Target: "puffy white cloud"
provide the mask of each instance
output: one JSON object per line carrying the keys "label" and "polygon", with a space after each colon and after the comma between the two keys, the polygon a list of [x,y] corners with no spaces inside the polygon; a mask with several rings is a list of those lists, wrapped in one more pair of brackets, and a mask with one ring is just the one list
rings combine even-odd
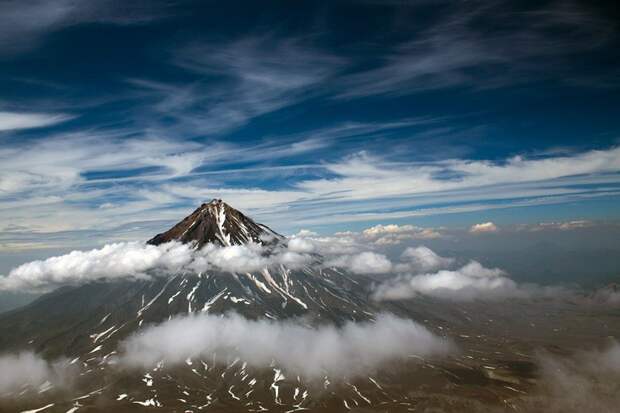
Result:
{"label": "puffy white cloud", "polygon": [[386,314],[379,315],[375,322],[357,323],[349,322],[339,328],[329,325],[313,328],[301,325],[297,322],[263,320],[249,320],[233,313],[221,317],[205,314],[176,318],[149,328],[127,339],[123,344],[119,361],[122,365],[145,368],[155,365],[159,360],[165,360],[166,365],[180,364],[189,357],[206,357],[215,352],[223,363],[222,357],[238,357],[256,367],[268,367],[274,362],[289,372],[312,378],[322,377],[326,374],[337,376],[352,376],[370,372],[381,367],[383,363],[415,355],[424,356],[447,353],[451,346],[447,341],[434,335],[425,328],[413,321]]}
{"label": "puffy white cloud", "polygon": [[508,297],[526,297],[531,293],[507,277],[501,269],[492,269],[486,268],[476,261],[472,261],[457,270],[442,270],[435,273],[429,273],[413,276],[409,275],[399,277],[395,280],[378,286],[374,296],[378,300],[394,300],[411,298],[419,294],[458,300],[487,299],[496,299]]}
{"label": "puffy white cloud", "polygon": [[156,268],[174,271],[179,269],[188,264],[192,261],[192,254],[190,246],[178,243],[168,243],[157,246],[134,242],[108,244],[101,248],[87,251],[73,251],[68,254],[30,262],[19,266],[11,271],[6,277],[0,279],[0,290],[24,289],[37,290],[45,290],[52,286],[67,284],[76,284],[101,278],[105,279],[128,278],[126,277],[143,278],[148,277],[147,272]]}
{"label": "puffy white cloud", "polygon": [[301,237],[314,236],[318,236],[318,233],[311,231],[307,229],[301,229],[296,235],[296,236]]}
{"label": "puffy white cloud", "polygon": [[290,251],[304,253],[312,253],[315,249],[315,245],[309,240],[302,238],[293,238],[288,241],[288,248]]}
{"label": "puffy white cloud", "polygon": [[500,229],[492,222],[484,222],[486,223],[481,223],[472,225],[469,230],[470,233],[475,233],[473,234],[482,233],[493,233],[498,231]]}
{"label": "puffy white cloud", "polygon": [[351,232],[334,234],[334,236],[318,236],[301,230],[298,234],[289,239],[288,249],[293,251],[300,252],[304,249],[326,256],[352,254],[358,253],[369,249],[368,243],[364,240],[359,238],[359,234]]}
{"label": "puffy white cloud", "polygon": [[21,389],[25,386],[37,387],[42,385],[47,382],[53,385],[61,386],[69,384],[72,372],[66,361],[58,361],[54,363],[50,363],[39,356],[32,352],[22,352],[17,354],[6,354],[0,355],[0,390],[0,394],[4,395]]}
{"label": "puffy white cloud", "polygon": [[215,270],[230,272],[252,272],[275,265],[284,264],[294,269],[312,260],[312,256],[281,248],[269,252],[257,244],[236,245],[221,247],[209,243],[200,250],[194,249],[193,245],[171,242],[156,246],[135,242],[108,244],[101,248],[87,251],[73,251],[68,254],[30,262],[19,266],[9,272],[7,276],[0,278],[0,290],[20,290],[45,291],[60,285],[74,285],[100,279],[108,280],[134,278],[147,278],[152,276],[173,274],[181,270],[188,270],[196,272]]}
{"label": "puffy white cloud", "polygon": [[418,247],[407,247],[400,256],[406,262],[397,265],[396,269],[400,272],[406,272],[410,271],[417,272],[425,272],[447,267],[453,263],[454,259],[440,256],[430,249],[424,246]]}
{"label": "puffy white cloud", "polygon": [[268,257],[262,255],[262,247],[252,243],[244,245],[235,245],[223,247],[217,246],[213,244],[207,244],[200,250],[195,252],[196,257],[203,260],[201,265],[193,264],[193,268],[198,271],[209,269],[212,266],[228,271],[237,272],[249,272],[270,266],[271,263]]}
{"label": "puffy white cloud", "polygon": [[371,240],[378,245],[387,245],[400,244],[402,241],[416,239],[432,239],[441,237],[441,234],[436,230],[428,228],[422,228],[411,225],[404,225],[400,226],[395,224],[382,225],[380,224],[366,229],[361,233],[364,237]]}
{"label": "puffy white cloud", "polygon": [[367,251],[357,254],[340,256],[331,259],[326,262],[324,266],[331,267],[331,266],[344,268],[356,274],[376,274],[387,273],[391,271],[393,266],[390,260],[385,255]]}
{"label": "puffy white cloud", "polygon": [[395,224],[391,224],[385,225],[378,224],[378,225],[368,228],[363,231],[364,236],[371,237],[383,234],[390,233],[396,233],[414,231],[415,227],[411,225],[407,225],[399,226]]}

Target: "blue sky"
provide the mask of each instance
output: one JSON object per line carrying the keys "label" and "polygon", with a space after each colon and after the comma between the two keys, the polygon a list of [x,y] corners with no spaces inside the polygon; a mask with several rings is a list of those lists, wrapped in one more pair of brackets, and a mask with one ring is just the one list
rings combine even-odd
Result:
{"label": "blue sky", "polygon": [[51,0],[47,1],[4,1],[0,9],[0,251],[97,245],[108,241],[147,238],[182,218],[202,202],[219,197],[284,234],[307,228],[323,233],[361,229],[380,223],[411,224],[424,227],[467,227],[482,222],[510,225],[579,220],[615,221],[619,216],[620,173],[620,97],[618,15],[612,4],[572,2],[504,2],[346,1],[323,4],[315,2],[136,2]]}

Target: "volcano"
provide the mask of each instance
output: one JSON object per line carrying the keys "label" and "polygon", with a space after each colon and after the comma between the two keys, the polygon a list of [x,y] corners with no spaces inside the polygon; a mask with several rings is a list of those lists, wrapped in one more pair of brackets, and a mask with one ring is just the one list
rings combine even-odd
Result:
{"label": "volcano", "polygon": [[[546,317],[550,310],[546,302],[537,303],[536,329],[520,315],[531,310],[533,302],[515,312],[503,303],[451,303],[423,295],[407,301],[377,302],[370,299],[373,284],[379,280],[330,267],[318,253],[302,266],[273,265],[251,272],[229,272],[208,267],[202,272],[183,270],[152,274],[147,278],[91,281],[83,285],[58,288],[24,307],[0,315],[0,353],[28,351],[76,370],[70,381],[62,379],[37,385],[25,384],[8,394],[0,394],[0,412],[129,412],[157,410],[175,412],[292,412],[304,410],[325,412],[372,411],[488,411],[479,407],[487,403],[499,409],[531,391],[535,378],[531,361],[534,354],[527,340],[541,340],[537,333],[566,321],[561,317]],[[364,348],[364,356],[382,348],[405,347],[400,359],[382,363],[380,370],[336,377],[323,368],[312,378],[289,371],[274,357],[259,364],[225,352],[198,353],[175,362],[157,354],[156,363],[121,369],[115,364],[125,351],[127,343],[137,338],[155,346],[162,344],[150,332],[169,323],[185,328],[162,340],[175,351],[186,344],[181,341],[188,329],[218,328],[208,336],[227,336],[235,320],[243,320],[242,325],[271,325],[277,332],[283,326],[304,337],[278,335],[270,351],[295,355],[293,362],[307,365],[312,348],[304,344],[308,331],[325,331],[321,341],[311,341],[328,354],[334,346],[351,361],[347,366],[354,371],[359,360],[353,348]],[[276,254],[287,249],[290,240],[218,199],[201,205],[177,224],[146,242],[166,249],[167,243],[180,243],[196,253],[215,248],[228,251],[259,246],[262,255]],[[413,328],[426,331],[435,346],[446,335],[458,343],[462,353],[435,359],[408,352],[415,341],[397,333],[392,340],[370,334],[358,335],[357,325],[377,326],[386,313],[408,322],[417,321]],[[251,350],[266,340],[257,329],[240,330],[237,322],[235,346]],[[333,337],[348,329],[350,338],[345,347]]]}
{"label": "volcano", "polygon": [[[371,281],[359,276],[352,276],[341,270],[318,265],[322,258],[315,254],[315,263],[294,270],[281,265],[250,273],[234,273],[218,271],[199,273],[183,271],[176,273],[154,276],[147,280],[115,281],[95,281],[84,285],[60,288],[43,296],[27,306],[0,316],[0,350],[7,351],[29,348],[51,360],[63,356],[87,371],[105,372],[107,359],[117,353],[119,343],[147,326],[157,324],[175,317],[191,314],[225,314],[233,312],[251,320],[304,320],[305,324],[327,324],[337,326],[349,321],[373,320],[376,309],[368,297],[366,286]],[[199,380],[191,370],[177,369],[174,374],[159,372],[147,372],[150,378],[160,374],[160,387],[141,388],[143,377],[118,376],[107,385],[106,390],[88,397],[78,404],[114,402],[114,411],[139,407],[175,406],[179,409],[185,405],[169,394],[170,380],[200,387],[213,386],[213,396],[221,393],[215,406],[228,411],[282,407],[281,395],[274,399],[272,386],[274,382],[273,372],[258,372],[250,388],[241,375],[241,364],[228,372],[230,379],[219,382],[224,371],[219,367]],[[266,226],[256,222],[220,199],[202,205],[170,229],[153,237],[147,242],[153,246],[176,240],[198,249],[210,244],[227,247],[252,243],[270,247],[287,244],[286,238]],[[232,381],[239,390],[263,389],[241,403],[228,392]],[[302,386],[297,382],[296,400],[290,399],[289,407],[301,403]],[[115,401],[119,394],[129,395],[121,400]],[[138,402],[151,399],[143,406]],[[70,407],[65,400],[61,406]],[[152,397],[155,389],[158,397]]]}
{"label": "volcano", "polygon": [[148,241],[149,244],[156,245],[175,240],[185,243],[195,243],[198,249],[209,243],[223,246],[240,245],[250,242],[261,244],[270,244],[281,241],[284,237],[264,225],[255,223],[252,219],[232,207],[220,199],[215,199],[208,203],[204,203],[191,214],[167,231],[157,235]]}
{"label": "volcano", "polygon": [[[42,297],[26,307],[0,317],[0,327],[13,334],[0,334],[0,346],[6,348],[21,348],[21,337],[31,337],[37,351],[53,356],[81,354],[92,349],[91,328],[114,327],[99,344],[113,349],[118,341],[145,323],[157,323],[178,315],[192,313],[222,314],[233,311],[251,319],[263,318],[280,319],[303,316],[310,320],[340,323],[347,321],[368,319],[372,315],[361,278],[357,276],[353,277],[336,268],[323,268],[317,265],[309,265],[299,269],[290,269],[283,265],[250,273],[232,273],[215,270],[202,273],[186,271],[155,276],[148,280],[94,282],[76,287],[64,287]],[[189,244],[198,249],[209,243],[221,246],[228,246],[254,243],[269,246],[286,243],[286,239],[265,225],[259,224],[224,202],[216,199],[202,205],[167,231],[157,235],[147,242],[154,245],[175,241]],[[317,264],[322,257],[316,256]]]}

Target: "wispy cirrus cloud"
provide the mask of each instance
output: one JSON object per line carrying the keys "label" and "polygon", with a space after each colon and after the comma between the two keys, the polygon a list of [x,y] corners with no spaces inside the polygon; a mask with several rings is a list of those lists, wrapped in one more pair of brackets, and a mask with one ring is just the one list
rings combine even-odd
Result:
{"label": "wispy cirrus cloud", "polygon": [[[516,157],[498,161],[458,159],[420,163],[392,162],[365,152],[331,162],[315,162],[308,165],[287,165],[281,169],[261,165],[268,153],[272,162],[305,153],[315,153],[331,143],[263,142],[243,145],[217,141],[199,142],[127,135],[126,131],[64,134],[39,141],[7,144],[0,151],[0,196],[3,200],[0,210],[5,221],[35,229],[39,232],[81,230],[110,230],[137,222],[156,221],[173,223],[195,204],[211,198],[224,198],[268,224],[285,215],[298,226],[365,221],[381,221],[432,215],[567,202],[616,194],[620,167],[620,152],[617,147],[576,153],[532,158]],[[408,225],[377,227],[366,232],[377,244],[396,244],[408,239],[431,239],[441,236],[441,231]],[[258,165],[249,180],[243,169],[227,171],[217,169],[232,162],[251,162]],[[287,185],[265,186],[272,178],[288,177]],[[380,130],[380,123],[370,129]],[[14,244],[17,238],[4,241]]]}
{"label": "wispy cirrus cloud", "polygon": [[51,126],[73,119],[75,116],[67,114],[41,113],[16,112],[0,111],[0,132],[5,131],[11,131],[23,129],[30,129]]}
{"label": "wispy cirrus cloud", "polygon": [[494,185],[549,181],[579,175],[589,175],[611,173],[620,171],[620,148],[612,147],[606,150],[595,150],[579,153],[569,156],[561,156],[533,159],[517,156],[501,161],[454,159],[420,165],[391,165],[364,152],[356,154],[337,163],[326,165],[327,169],[337,176],[333,178],[303,181],[297,187],[319,195],[336,194],[346,194],[347,199],[362,199],[421,194],[433,192],[440,194],[444,191],[460,192],[465,189],[486,187]]}
{"label": "wispy cirrus cloud", "polygon": [[[596,49],[613,40],[614,33],[607,18],[588,8],[574,2],[559,2],[533,7],[520,7],[504,0],[484,3],[454,3],[446,6],[446,12],[436,19],[431,19],[412,35],[412,39],[401,43],[386,53],[374,67],[344,76],[340,83],[342,89],[337,98],[350,99],[369,96],[396,96],[449,87],[461,87],[483,89],[528,82],[545,77],[548,67],[561,68],[568,82],[579,83],[575,75],[570,73],[570,65],[565,64],[572,54]],[[498,25],[491,28],[481,23],[490,19]],[[607,78],[615,82],[615,76],[608,74]]]}
{"label": "wispy cirrus cloud", "polygon": [[152,2],[140,1],[127,3],[121,10],[113,6],[113,4],[105,0],[96,0],[86,3],[67,0],[56,0],[44,1],[38,0],[27,2],[10,0],[0,3],[0,54],[11,54],[25,51],[37,45],[46,34],[68,27],[88,23],[103,23],[121,25],[142,24],[167,15],[170,11],[164,2]]}
{"label": "wispy cirrus cloud", "polygon": [[[225,42],[193,42],[183,47],[175,49],[171,63],[194,77],[195,81],[178,83],[146,79],[128,79],[129,84],[141,91],[150,111],[158,116],[173,120],[175,131],[183,130],[189,133],[222,133],[238,127],[259,116],[302,102],[320,91],[323,83],[343,68],[344,59],[317,49],[303,39],[291,38],[283,39],[265,35],[256,35]],[[165,129],[164,123],[153,123],[153,117],[146,113],[145,120],[150,128]]]}

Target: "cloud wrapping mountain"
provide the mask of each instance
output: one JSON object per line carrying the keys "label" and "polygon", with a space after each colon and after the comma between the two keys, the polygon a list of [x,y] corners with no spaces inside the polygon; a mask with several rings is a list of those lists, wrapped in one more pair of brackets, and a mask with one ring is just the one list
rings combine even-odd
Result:
{"label": "cloud wrapping mountain", "polygon": [[107,244],[102,248],[85,251],[73,251],[68,254],[30,262],[16,267],[5,277],[0,279],[0,290],[15,290],[24,289],[36,291],[43,291],[62,285],[75,285],[99,279],[111,280],[118,279],[142,279],[161,274],[174,274],[181,270],[199,272],[210,270],[218,270],[230,272],[250,272],[280,264],[295,268],[310,261],[313,257],[283,248],[276,249],[271,255],[258,244],[235,245],[222,247],[211,244],[196,250],[193,245],[173,241],[156,246],[137,242]]}
{"label": "cloud wrapping mountain", "polygon": [[348,322],[340,328],[329,325],[312,328],[296,322],[276,322],[269,320],[249,320],[232,313],[222,317],[205,314],[175,318],[136,334],[123,343],[119,363],[124,366],[144,368],[151,367],[163,359],[166,365],[179,364],[192,357],[206,357],[216,353],[219,360],[238,357],[255,367],[267,367],[273,363],[293,374],[299,374],[309,378],[317,378],[325,376],[352,376],[377,370],[384,363],[404,358],[410,355],[425,356],[447,354],[452,346],[448,341],[437,336],[413,321],[386,314],[379,315],[374,322],[360,323]]}
{"label": "cloud wrapping mountain", "polygon": [[[64,255],[29,262],[12,269],[6,277],[0,277],[0,290],[20,290],[43,291],[62,285],[76,285],[100,279],[110,280],[119,279],[142,279],[160,275],[164,276],[182,271],[196,272],[217,271],[240,273],[252,272],[282,264],[293,270],[309,264],[326,267],[339,267],[357,274],[383,274],[391,272],[394,266],[387,256],[368,250],[374,248],[362,239],[350,237],[319,237],[302,234],[293,237],[273,248],[251,242],[241,245],[221,246],[210,244],[198,249],[192,244],[184,244],[175,241],[154,245],[137,242],[129,242],[108,244],[100,248],[86,251],[76,250]],[[326,258],[324,262],[318,263],[316,253]]]}
{"label": "cloud wrapping mountain", "polygon": [[7,276],[0,280],[0,289],[7,290],[27,289],[32,290],[44,290],[54,286],[69,284],[77,284],[103,278],[108,280],[123,278],[148,278],[147,272],[156,268],[175,271],[192,262],[190,246],[174,242],[159,246],[154,246],[136,242],[108,244],[101,248],[87,251],[73,251],[68,254],[30,262],[19,266],[11,271]]}
{"label": "cloud wrapping mountain", "polygon": [[542,296],[558,296],[568,292],[564,288],[517,284],[502,269],[485,267],[474,260],[457,269],[449,269],[456,260],[444,257],[423,246],[405,248],[398,261],[392,262],[386,255],[373,251],[374,246],[357,233],[331,237],[319,237],[308,234],[299,234],[275,247],[266,247],[252,242],[242,245],[220,246],[208,244],[197,250],[193,244],[184,244],[174,241],[155,246],[136,242],[108,244],[101,248],[87,251],[74,251],[64,255],[26,263],[11,270],[7,276],[0,278],[0,290],[48,291],[62,285],[77,285],[97,280],[140,279],[177,274],[181,271],[196,273],[215,271],[235,273],[247,273],[281,265],[291,269],[298,269],[308,265],[326,268],[337,267],[354,274],[396,274],[395,278],[389,279],[375,286],[372,296],[377,300],[398,300],[412,298],[420,294],[454,300],[517,298],[528,298]]}

